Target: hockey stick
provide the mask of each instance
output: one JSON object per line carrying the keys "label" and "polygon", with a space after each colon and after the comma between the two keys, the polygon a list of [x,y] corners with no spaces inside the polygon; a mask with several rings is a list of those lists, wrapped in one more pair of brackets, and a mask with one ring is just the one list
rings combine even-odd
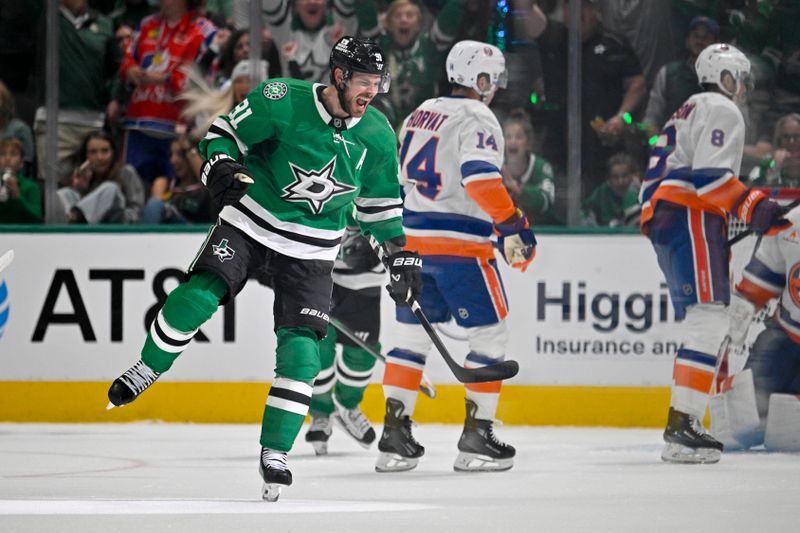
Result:
{"label": "hockey stick", "polygon": [[[716,363],[712,379],[712,395],[716,394],[720,392],[721,385],[728,376],[729,356],[731,349],[732,339],[730,333],[727,332],[718,350]],[[758,236],[748,263],[755,257],[762,241],[763,235]],[[746,332],[743,338],[746,344]],[[747,328],[749,328],[752,321],[752,316],[751,321]]]}
{"label": "hockey stick", "polygon": [[10,265],[14,258],[14,249],[9,250],[0,257],[0,272],[2,272],[6,267]]}
{"label": "hockey stick", "polygon": [[[330,317],[329,322],[335,329],[342,333],[352,341],[360,348],[368,353],[376,359],[386,363],[386,357],[372,347],[367,344],[360,338],[348,327],[337,319]],[[427,396],[431,398],[436,398],[436,391],[430,379],[423,373],[421,382],[419,386],[420,391]]]}
{"label": "hockey stick", "polygon": [[[449,368],[458,381],[462,383],[475,383],[496,381],[508,379],[515,376],[519,370],[519,366],[516,360],[507,360],[483,367],[467,368],[460,365],[455,361],[436,332],[425,314],[416,300],[411,298],[409,304],[413,313],[428,335]],[[389,271],[388,259],[383,249],[371,235],[368,240],[378,256]]]}
{"label": "hockey stick", "polygon": [[[748,229],[735,236],[727,241],[726,246],[730,248],[731,247],[747,237],[753,234],[753,229]],[[787,213],[800,204],[800,197],[786,206],[784,210],[786,214]]]}

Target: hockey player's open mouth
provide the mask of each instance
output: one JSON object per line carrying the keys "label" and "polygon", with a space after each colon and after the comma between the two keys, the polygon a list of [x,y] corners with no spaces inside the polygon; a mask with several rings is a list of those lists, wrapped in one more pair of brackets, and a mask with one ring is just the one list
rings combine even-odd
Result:
{"label": "hockey player's open mouth", "polygon": [[368,105],[371,99],[362,97],[357,97],[355,101],[356,107],[357,110],[362,113],[365,112]]}

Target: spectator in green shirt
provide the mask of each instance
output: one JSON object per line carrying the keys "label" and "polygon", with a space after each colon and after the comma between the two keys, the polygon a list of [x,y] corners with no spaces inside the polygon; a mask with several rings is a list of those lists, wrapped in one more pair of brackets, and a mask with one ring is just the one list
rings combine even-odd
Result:
{"label": "spectator in green shirt", "polygon": [[518,108],[511,111],[503,123],[503,133],[505,141],[505,162],[503,168],[504,183],[514,202],[537,224],[556,224],[560,223],[553,217],[552,209],[555,197],[555,187],[552,166],[543,158],[533,153],[534,133],[530,117],[523,109]]}
{"label": "spectator in green shirt", "polygon": [[377,103],[384,109],[392,109],[396,120],[389,120],[395,128],[399,128],[405,118],[423,101],[436,95],[438,85],[445,72],[444,60],[453,42],[463,16],[465,0],[449,0],[444,4],[429,31],[423,31],[422,13],[418,4],[408,0],[393,0],[386,11],[386,31],[380,35],[378,40],[380,47],[386,52],[388,69],[392,79],[392,88],[388,94],[375,100],[388,99],[391,105]]}
{"label": "spectator in green shirt", "polygon": [[611,227],[628,226],[634,226],[638,224],[641,207],[638,198],[638,192],[641,180],[638,166],[632,157],[626,153],[617,153],[609,158],[607,165],[607,177],[605,182],[596,188],[584,202],[583,207],[584,224],[590,226],[607,226]]}
{"label": "spectator in green shirt", "polygon": [[34,150],[33,132],[30,126],[16,116],[15,102],[12,93],[2,81],[0,81],[0,139],[10,137],[18,139],[22,144],[24,152],[24,161],[26,164],[26,171],[32,170],[32,165]]}
{"label": "spectator in green shirt", "polygon": [[24,151],[23,144],[16,138],[11,137],[0,140],[0,224],[31,223],[42,223],[42,207],[40,190],[37,184],[32,180],[24,175],[22,171],[24,163]]}
{"label": "spectator in green shirt", "polygon": [[800,187],[800,113],[790,113],[780,118],[776,124],[773,142],[774,152],[760,161],[758,165],[754,167],[749,176],[750,185],[764,187]]}

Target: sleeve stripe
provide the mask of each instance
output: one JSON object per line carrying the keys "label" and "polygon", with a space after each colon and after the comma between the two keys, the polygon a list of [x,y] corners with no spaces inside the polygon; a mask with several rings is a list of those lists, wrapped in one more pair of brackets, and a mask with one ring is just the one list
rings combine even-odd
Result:
{"label": "sleeve stripe", "polygon": [[469,161],[462,164],[460,170],[461,170],[462,180],[476,174],[481,174],[494,173],[499,176],[500,170],[493,164],[483,161]]}
{"label": "sleeve stripe", "polygon": [[393,206],[399,203],[402,203],[399,198],[394,197],[392,198],[378,198],[358,197],[354,200],[356,205],[362,207],[374,207]]}
{"label": "sleeve stripe", "polygon": [[383,221],[402,217],[402,208],[400,207],[394,209],[383,211],[376,213],[362,213],[360,212],[356,214],[356,218],[361,222],[371,223]]}
{"label": "sleeve stripe", "polygon": [[245,155],[248,150],[247,145],[240,140],[231,127],[222,117],[217,117],[209,128],[208,133],[214,133],[224,137],[228,138],[236,143],[241,155]]}
{"label": "sleeve stripe", "polygon": [[495,172],[490,172],[492,173],[477,174],[461,179],[462,186],[466,186],[471,183],[482,181],[489,181],[493,180],[502,181],[501,176]]}
{"label": "sleeve stripe", "polygon": [[762,281],[761,285],[765,284],[774,290],[779,290],[785,286],[785,276],[774,271],[757,258],[753,258],[746,267],[743,274],[753,281],[758,280]]}
{"label": "sleeve stripe", "polygon": [[271,24],[275,26],[281,25],[285,20],[289,13],[289,0],[280,0],[274,9],[264,8],[262,6],[262,14],[267,20]]}
{"label": "sleeve stripe", "polygon": [[357,205],[356,209],[359,213],[366,214],[373,214],[396,209],[402,209],[403,205],[402,202],[395,202],[394,204],[385,206],[363,207]]}

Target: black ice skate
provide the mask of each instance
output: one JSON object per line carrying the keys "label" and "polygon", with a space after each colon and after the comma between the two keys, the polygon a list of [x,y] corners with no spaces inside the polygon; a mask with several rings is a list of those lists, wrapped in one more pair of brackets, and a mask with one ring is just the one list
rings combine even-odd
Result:
{"label": "black ice skate", "polygon": [[334,396],[333,401],[336,408],[336,413],[332,416],[336,422],[365,449],[369,449],[376,437],[375,431],[369,421],[358,407],[349,409],[340,404]]}
{"label": "black ice skate", "polygon": [[662,452],[661,457],[665,462],[703,464],[715,463],[720,460],[724,445],[706,433],[701,421],[696,417],[676,410],[670,406],[668,423],[663,435],[666,444]]}
{"label": "black ice skate", "polygon": [[378,448],[380,452],[375,468],[377,472],[390,472],[411,470],[417,466],[419,459],[424,453],[424,447],[413,438],[411,431],[412,423],[408,415],[400,416],[404,409],[403,403],[390,397],[386,402],[386,415],[383,432],[378,444]]}
{"label": "black ice skate", "polygon": [[108,391],[109,402],[107,409],[115,407],[123,406],[133,401],[156,381],[160,375],[149,367],[140,359],[134,366],[129,369],[113,382]]}
{"label": "black ice skate", "polygon": [[329,415],[320,413],[312,413],[312,418],[310,426],[305,436],[305,440],[311,444],[317,456],[328,454],[328,441],[332,432],[332,422]]}
{"label": "black ice skate", "polygon": [[292,485],[292,475],[287,466],[287,453],[277,451],[262,447],[260,461],[259,472],[264,482],[262,493],[262,497],[265,501],[272,502],[277,501],[281,493],[282,488]]}
{"label": "black ice skate", "polygon": [[464,472],[489,471],[504,471],[512,468],[515,454],[515,448],[498,440],[493,432],[493,421],[474,418],[477,411],[477,405],[474,401],[466,399],[466,417],[463,430],[458,443],[459,454],[454,462],[454,470]]}

